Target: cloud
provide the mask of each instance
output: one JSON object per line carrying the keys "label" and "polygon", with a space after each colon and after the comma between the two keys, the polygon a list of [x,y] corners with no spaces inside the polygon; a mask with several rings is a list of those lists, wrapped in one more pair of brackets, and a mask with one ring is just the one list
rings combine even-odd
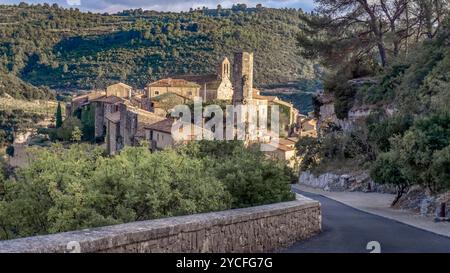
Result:
{"label": "cloud", "polygon": [[244,3],[251,7],[261,4],[266,7],[282,8],[286,7],[291,8],[301,8],[305,10],[312,10],[314,5],[314,0],[219,0],[151,0],[97,0],[93,1],[89,0],[30,0],[26,1],[22,0],[0,0],[0,4],[17,4],[21,2],[25,2],[30,4],[45,3],[43,2],[56,3],[61,6],[68,7],[76,6],[82,10],[87,10],[95,12],[115,12],[127,9],[143,8],[143,9],[163,11],[186,11],[192,8],[196,8],[205,6],[209,8],[214,8],[220,3],[224,8],[228,8],[237,3]]}
{"label": "cloud", "polygon": [[67,0],[67,4],[73,6],[80,6],[81,4],[81,0]]}

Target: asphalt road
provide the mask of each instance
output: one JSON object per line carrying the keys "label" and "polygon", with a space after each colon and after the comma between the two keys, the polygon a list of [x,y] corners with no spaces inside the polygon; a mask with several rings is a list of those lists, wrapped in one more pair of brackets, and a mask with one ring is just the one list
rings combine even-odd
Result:
{"label": "asphalt road", "polygon": [[[411,252],[416,253],[439,253],[441,252],[450,253],[450,238],[442,236],[394,221],[389,219],[363,212],[320,195],[294,190],[298,193],[313,199],[317,200],[321,203],[322,213],[322,233],[308,240],[297,243],[281,252],[302,253],[369,253],[375,249],[367,250],[367,243],[374,241],[378,242],[382,253],[407,253]],[[377,243],[374,244],[376,248]]]}

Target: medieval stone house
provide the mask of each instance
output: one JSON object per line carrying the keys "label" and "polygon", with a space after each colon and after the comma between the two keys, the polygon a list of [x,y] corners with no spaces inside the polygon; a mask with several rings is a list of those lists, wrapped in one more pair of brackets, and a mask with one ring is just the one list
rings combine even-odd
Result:
{"label": "medieval stone house", "polygon": [[115,96],[117,97],[130,99],[132,96],[132,91],[133,91],[132,87],[123,83],[118,83],[108,86],[106,89],[106,95],[107,97],[111,96]]}
{"label": "medieval stone house", "polygon": [[164,118],[155,114],[135,107],[126,102],[120,104],[117,112],[107,114],[106,117],[107,121],[106,132],[106,143],[108,154],[114,154],[125,146],[134,146],[138,144],[142,141],[147,141],[145,131],[145,127],[151,124],[164,120]]}
{"label": "medieval stone house", "polygon": [[[235,104],[260,105],[278,105],[287,110],[288,125],[295,124],[297,120],[298,112],[293,105],[274,96],[262,96],[258,89],[253,88],[253,53],[241,52],[234,55],[233,70],[227,57],[219,65],[217,74],[197,75],[181,75],[159,80],[148,85],[143,92],[138,93],[126,84],[118,83],[107,87],[105,91],[95,92],[74,98],[69,109],[73,113],[75,109],[88,105],[95,108],[95,138],[106,137],[105,141],[109,154],[114,154],[125,146],[133,146],[144,140],[149,143],[151,150],[155,151],[171,147],[178,142],[172,134],[173,119],[167,119],[166,116],[175,105],[191,103],[194,97],[202,97],[205,102],[214,100],[231,101]],[[269,155],[280,159],[289,161],[295,150],[290,140],[289,143],[279,143],[277,149]],[[202,136],[206,134],[213,135],[210,131],[200,128],[183,140],[190,141],[197,138],[196,133],[201,132]],[[266,138],[262,137],[260,141],[266,142]],[[268,132],[269,139],[272,132]],[[186,126],[196,127],[190,124]]]}
{"label": "medieval stone house", "polygon": [[267,151],[265,152],[266,156],[283,161],[287,162],[289,166],[294,167],[295,163],[299,160],[297,154],[296,156],[296,151],[295,146],[297,139],[295,138],[279,138],[281,139],[277,139],[278,143],[274,148],[272,151]]}
{"label": "medieval stone house", "polygon": [[152,83],[147,86],[146,91],[147,96],[150,100],[155,97],[169,93],[179,94],[180,95],[192,99],[199,96],[200,85],[183,79],[178,79],[168,78],[166,79],[162,79]]}
{"label": "medieval stone house", "polygon": [[181,79],[196,83],[200,86],[199,95],[204,101],[221,100],[231,100],[233,95],[233,86],[231,82],[231,65],[228,58],[224,58],[217,68],[217,73],[201,75],[184,75],[172,76],[177,79]]}
{"label": "medieval stone house", "polygon": [[146,124],[144,127],[146,131],[146,138],[149,142],[152,151],[160,150],[172,147],[176,144],[181,143],[187,143],[196,139],[199,138],[201,139],[213,136],[213,132],[210,131],[190,123],[184,125],[180,127],[178,132],[180,135],[184,133],[183,137],[179,139],[175,136],[174,136],[172,131],[175,120],[171,118],[168,118],[152,124]]}

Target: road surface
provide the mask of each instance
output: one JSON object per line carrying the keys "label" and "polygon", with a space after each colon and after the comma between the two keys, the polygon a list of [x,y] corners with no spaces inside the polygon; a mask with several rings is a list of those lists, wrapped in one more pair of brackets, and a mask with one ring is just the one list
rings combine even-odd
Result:
{"label": "road surface", "polygon": [[[322,233],[308,240],[299,242],[281,252],[302,253],[369,253],[375,249],[367,250],[367,244],[373,241],[378,242],[382,253],[398,253],[419,252],[430,253],[443,252],[450,253],[450,238],[442,236],[410,226],[389,219],[363,212],[320,195],[299,191],[294,188],[294,191],[307,197],[317,200],[321,203],[322,213]],[[372,243],[376,249],[378,243]]]}

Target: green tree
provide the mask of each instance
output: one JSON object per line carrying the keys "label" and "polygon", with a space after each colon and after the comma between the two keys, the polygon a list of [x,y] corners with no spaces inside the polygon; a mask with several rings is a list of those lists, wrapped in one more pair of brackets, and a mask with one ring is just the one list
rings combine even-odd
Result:
{"label": "green tree", "polygon": [[71,139],[72,142],[80,142],[82,138],[82,132],[78,126],[75,126],[72,132]]}
{"label": "green tree", "polygon": [[56,123],[56,128],[60,128],[61,127],[63,122],[62,115],[62,111],[60,102],[58,102],[57,110],[55,115]]}
{"label": "green tree", "polygon": [[61,127],[56,129],[56,137],[58,140],[67,141],[71,141],[73,136],[74,131],[78,130],[76,128],[77,128],[82,130],[83,126],[81,122],[78,118],[74,117],[69,117],[63,122]]}
{"label": "green tree", "polygon": [[15,149],[13,145],[9,145],[6,149],[6,154],[10,157],[14,157],[15,151]]}
{"label": "green tree", "polygon": [[297,141],[296,146],[297,155],[301,157],[300,168],[301,171],[305,171],[313,168],[317,166],[321,157],[320,142],[318,138],[306,137],[302,137]]}
{"label": "green tree", "polygon": [[389,152],[383,154],[378,157],[374,163],[371,168],[371,176],[376,183],[382,184],[395,185],[397,192],[396,197],[393,201],[391,205],[394,206],[407,191],[411,184],[408,179],[404,176],[403,171],[403,167],[398,154],[394,152]]}

